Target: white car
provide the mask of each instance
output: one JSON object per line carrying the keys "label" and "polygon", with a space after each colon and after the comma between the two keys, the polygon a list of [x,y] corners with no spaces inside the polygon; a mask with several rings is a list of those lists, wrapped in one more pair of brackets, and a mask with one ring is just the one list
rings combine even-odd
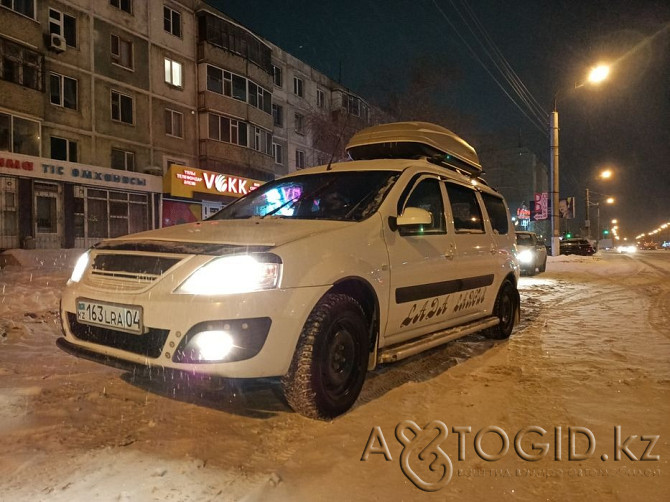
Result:
{"label": "white car", "polygon": [[538,237],[536,233],[527,231],[516,231],[517,258],[522,271],[529,275],[534,275],[539,271],[540,273],[546,271],[547,255],[547,250],[545,242]]}
{"label": "white car", "polygon": [[158,367],[232,378],[279,377],[289,406],[308,417],[329,419],[345,412],[356,402],[367,372],[382,363],[395,361],[482,329],[490,338],[509,338],[519,314],[518,265],[514,253],[515,233],[504,198],[482,181],[477,155],[469,145],[446,129],[426,123],[395,123],[370,128],[355,135],[347,146],[351,156],[359,160],[306,169],[263,185],[207,220],[105,240],[85,253],[77,264],[62,296],[61,313],[64,336],[57,344],[67,351],[104,362]]}

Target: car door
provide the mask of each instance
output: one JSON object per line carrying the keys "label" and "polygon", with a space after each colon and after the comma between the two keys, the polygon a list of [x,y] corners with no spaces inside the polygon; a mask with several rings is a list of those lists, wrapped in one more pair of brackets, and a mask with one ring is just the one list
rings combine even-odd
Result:
{"label": "car door", "polygon": [[499,252],[500,246],[485,223],[480,196],[474,188],[448,180],[445,184],[448,198],[448,213],[451,217],[448,223],[448,230],[453,230],[454,255],[452,259],[453,267],[458,270],[460,280],[458,290],[454,292],[453,305],[453,316],[461,323],[484,317],[491,308],[496,294],[495,271],[501,269]]}
{"label": "car door", "polygon": [[423,175],[416,180],[410,190],[398,203],[398,215],[407,207],[416,207],[427,210],[432,215],[432,224],[424,226],[392,228],[385,225],[384,234],[389,256],[391,289],[385,344],[396,343],[440,328],[449,323],[453,304],[452,294],[460,279],[460,272],[454,263],[455,249],[452,237],[447,231],[444,184],[434,175]]}

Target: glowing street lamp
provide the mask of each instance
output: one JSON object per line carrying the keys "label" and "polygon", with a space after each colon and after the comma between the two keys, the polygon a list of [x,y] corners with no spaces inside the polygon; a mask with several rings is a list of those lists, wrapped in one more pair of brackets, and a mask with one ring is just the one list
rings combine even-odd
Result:
{"label": "glowing street lamp", "polygon": [[593,68],[592,68],[588,76],[588,82],[594,84],[598,84],[605,80],[609,74],[610,70],[609,65],[601,64]]}
{"label": "glowing street lamp", "polygon": [[[550,161],[550,184],[552,192],[551,201],[551,228],[552,232],[551,247],[551,256],[558,256],[560,251],[560,240],[559,236],[560,230],[559,192],[559,127],[557,105],[557,99],[559,91],[554,94],[553,109],[549,117]],[[598,84],[605,80],[609,73],[609,66],[601,64],[591,69],[586,82],[593,84]],[[575,88],[583,87],[585,83],[575,85]]]}

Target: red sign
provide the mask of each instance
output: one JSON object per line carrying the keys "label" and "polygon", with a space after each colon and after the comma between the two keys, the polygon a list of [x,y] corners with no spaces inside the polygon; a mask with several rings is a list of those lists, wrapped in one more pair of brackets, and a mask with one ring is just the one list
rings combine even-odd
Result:
{"label": "red sign", "polygon": [[29,161],[21,161],[9,158],[4,157],[0,157],[0,167],[15,169],[20,169],[28,171],[33,171],[33,162]]}
{"label": "red sign", "polygon": [[534,204],[533,219],[537,221],[540,220],[544,220],[548,219],[548,192],[541,193],[536,193],[534,196]]}

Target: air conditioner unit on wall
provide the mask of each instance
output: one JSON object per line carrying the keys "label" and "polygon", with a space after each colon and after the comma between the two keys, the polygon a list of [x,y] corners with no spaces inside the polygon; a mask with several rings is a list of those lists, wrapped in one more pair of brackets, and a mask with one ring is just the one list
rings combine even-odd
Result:
{"label": "air conditioner unit on wall", "polygon": [[49,48],[57,52],[61,52],[65,51],[66,47],[66,42],[64,37],[56,33],[52,33],[50,36],[50,41]]}

